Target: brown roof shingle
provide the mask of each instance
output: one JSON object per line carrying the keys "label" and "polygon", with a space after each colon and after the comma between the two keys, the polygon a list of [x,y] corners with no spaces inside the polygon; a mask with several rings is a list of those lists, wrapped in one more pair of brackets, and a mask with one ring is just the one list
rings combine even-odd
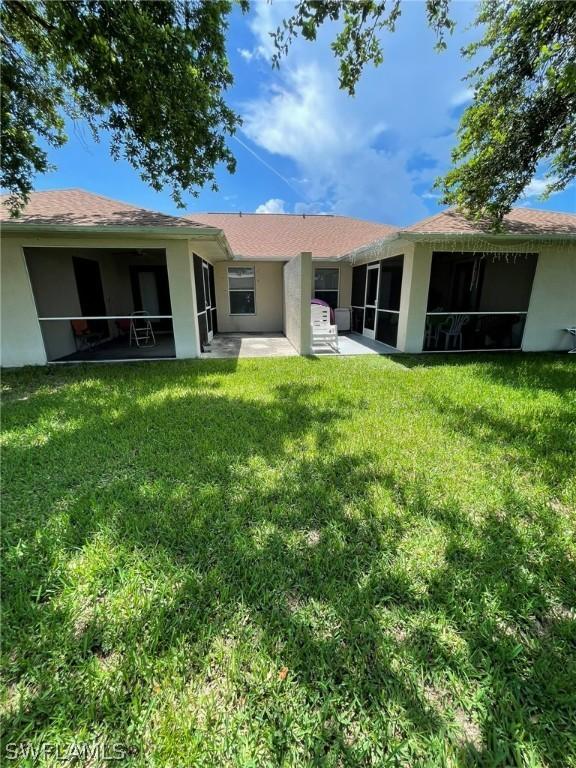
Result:
{"label": "brown roof shingle", "polygon": [[195,213],[191,216],[197,221],[223,229],[234,255],[254,259],[277,258],[289,258],[303,251],[311,251],[314,258],[334,258],[345,255],[364,245],[396,232],[398,228],[344,216],[326,215],[314,215],[231,213]]}
{"label": "brown roof shingle", "polygon": [[[576,235],[576,214],[550,211],[519,207],[513,209],[504,217],[502,233],[507,234],[532,235],[544,235],[548,234],[561,235]],[[403,230],[406,232],[428,234],[491,234],[490,224],[470,221],[457,211],[453,209],[449,209],[421,221]]]}
{"label": "brown roof shingle", "polygon": [[176,217],[149,210],[118,201],[80,189],[66,189],[33,192],[26,207],[17,218],[11,218],[6,205],[8,195],[0,196],[1,210],[0,222],[7,223],[42,225],[92,227],[96,226],[171,227],[202,227],[206,226],[188,218]]}

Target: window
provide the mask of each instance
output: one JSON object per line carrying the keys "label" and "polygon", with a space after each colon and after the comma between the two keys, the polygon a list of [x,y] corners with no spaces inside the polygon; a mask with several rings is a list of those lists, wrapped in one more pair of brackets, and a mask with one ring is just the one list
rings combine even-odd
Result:
{"label": "window", "polygon": [[255,278],[254,267],[228,267],[228,274],[229,301],[230,309],[230,314],[234,315],[251,314],[255,314]]}
{"label": "window", "polygon": [[314,297],[323,300],[334,310],[338,305],[339,291],[339,268],[316,268],[314,276]]}

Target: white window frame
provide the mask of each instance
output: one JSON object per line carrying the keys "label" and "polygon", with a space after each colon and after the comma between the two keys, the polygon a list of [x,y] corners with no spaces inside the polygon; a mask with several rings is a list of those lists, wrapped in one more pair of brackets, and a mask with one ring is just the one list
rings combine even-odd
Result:
{"label": "white window frame", "polygon": [[[246,317],[252,317],[257,314],[256,301],[256,270],[255,265],[244,265],[236,264],[238,265],[228,266],[227,271],[227,284],[229,316]],[[232,312],[231,307],[230,294],[233,292],[240,292],[244,293],[251,290],[253,292],[254,298],[254,312],[244,312],[240,313],[236,312]],[[254,286],[253,289],[230,289],[230,271],[235,269],[252,269]]]}
{"label": "white window frame", "polygon": [[315,264],[314,270],[313,293],[313,298],[316,298],[315,277],[316,271],[321,270],[336,270],[338,273],[338,289],[329,289],[321,290],[322,293],[329,292],[333,292],[337,293],[337,298],[336,307],[340,307],[340,277],[341,279],[340,267],[335,265],[327,266],[329,265],[317,266]]}

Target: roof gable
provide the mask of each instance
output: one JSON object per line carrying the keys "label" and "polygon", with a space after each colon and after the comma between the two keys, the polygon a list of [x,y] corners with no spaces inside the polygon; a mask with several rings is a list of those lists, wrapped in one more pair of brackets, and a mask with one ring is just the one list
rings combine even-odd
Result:
{"label": "roof gable", "polygon": [[[548,234],[559,235],[576,235],[576,214],[519,207],[513,209],[504,217],[502,230],[502,234],[521,235],[544,235]],[[454,209],[448,209],[416,223],[402,231],[409,233],[434,234],[495,234],[488,222],[477,222],[466,219],[463,214]]]}
{"label": "roof gable", "polygon": [[135,206],[80,189],[66,189],[41,191],[31,193],[28,204],[17,218],[11,217],[6,206],[8,195],[0,196],[1,210],[0,222],[13,224],[27,224],[49,226],[100,227],[113,226],[126,227],[198,227],[204,230],[205,226],[188,218],[176,217]]}

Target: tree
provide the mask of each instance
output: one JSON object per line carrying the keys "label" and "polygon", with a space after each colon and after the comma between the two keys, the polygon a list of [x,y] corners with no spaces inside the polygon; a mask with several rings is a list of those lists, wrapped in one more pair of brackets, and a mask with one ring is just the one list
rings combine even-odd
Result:
{"label": "tree", "polygon": [[4,0],[0,9],[2,32],[2,185],[10,194],[10,208],[15,215],[23,207],[37,175],[50,169],[45,145],[57,148],[66,142],[65,118],[86,120],[96,140],[101,130],[110,132],[112,157],[125,157],[155,190],[170,186],[175,203],[182,205],[182,194],[210,182],[215,190],[214,166],[221,161],[233,173],[236,163],[226,144],[226,135],[233,134],[240,119],[224,102],[224,92],[232,82],[225,47],[226,20],[231,8],[230,0],[165,0],[125,2],[121,0]]}
{"label": "tree", "polygon": [[[496,228],[532,179],[540,162],[549,162],[547,194],[565,188],[576,175],[576,2],[548,0],[482,0],[476,22],[482,29],[482,39],[462,50],[468,59],[485,51],[485,59],[466,76],[474,90],[474,101],[463,113],[458,132],[458,143],[452,154],[453,167],[435,184],[443,191],[443,203],[454,204],[474,219],[488,219]],[[314,41],[319,27],[327,20],[342,20],[343,27],[331,45],[340,62],[340,87],[352,94],[366,64],[379,65],[384,59],[378,32],[385,28],[393,31],[401,14],[401,0],[362,0],[353,4],[336,0],[299,0],[294,14],[274,34],[277,51],[274,61],[276,67],[297,35]],[[429,25],[437,32],[439,48],[446,48],[445,37],[455,26],[449,16],[449,0],[426,0]]]}

